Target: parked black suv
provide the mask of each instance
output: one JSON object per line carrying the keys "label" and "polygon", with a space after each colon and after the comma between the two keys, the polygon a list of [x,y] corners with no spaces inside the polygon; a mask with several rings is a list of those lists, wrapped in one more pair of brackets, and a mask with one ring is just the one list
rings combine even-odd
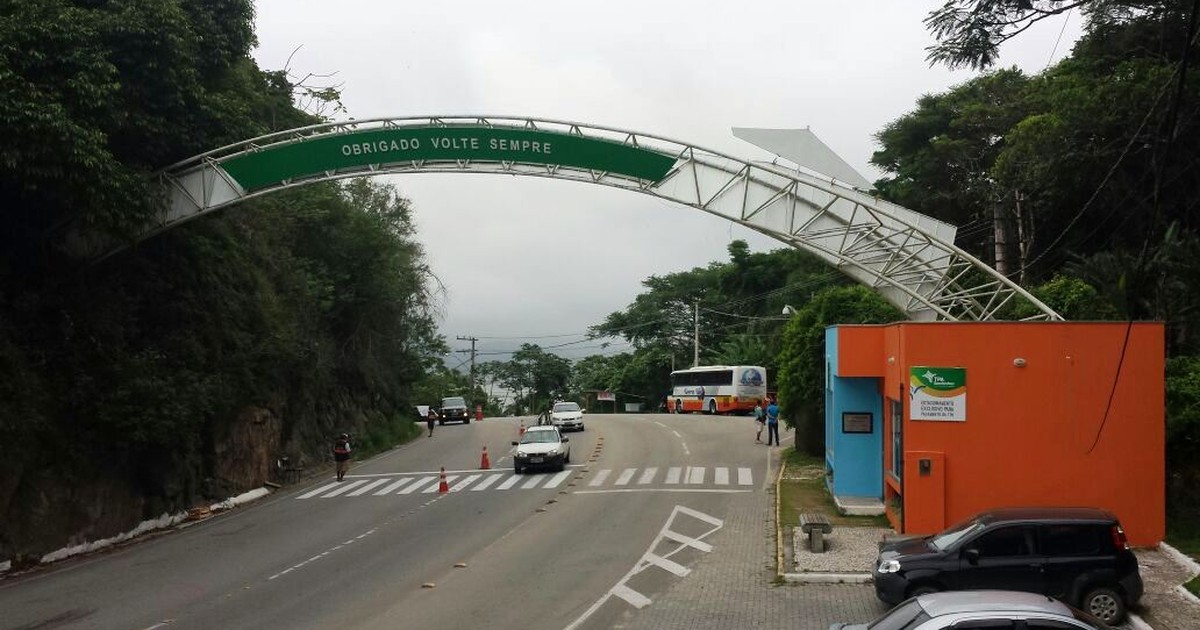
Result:
{"label": "parked black suv", "polygon": [[470,414],[466,403],[464,397],[448,397],[442,399],[439,417],[439,424],[442,425],[449,421],[457,421],[466,424],[470,422]]}
{"label": "parked black suv", "polygon": [[1127,607],[1140,599],[1143,589],[1136,558],[1129,549],[1120,521],[1109,512],[1088,508],[1013,508],[983,513],[933,536],[884,543],[873,574],[877,597],[893,606],[911,596],[947,590],[1006,589],[1046,594],[1074,605],[1111,624],[1122,621]]}

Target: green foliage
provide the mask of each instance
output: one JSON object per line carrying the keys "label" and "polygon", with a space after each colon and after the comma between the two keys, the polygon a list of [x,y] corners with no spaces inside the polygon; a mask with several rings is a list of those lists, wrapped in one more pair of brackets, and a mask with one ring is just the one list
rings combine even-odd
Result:
{"label": "green foliage", "polygon": [[903,315],[876,293],[862,285],[827,288],[820,291],[794,315],[784,331],[783,344],[778,356],[779,370],[776,380],[783,421],[796,430],[796,447],[812,455],[822,455],[824,447],[825,329],[829,326],[842,324],[884,323],[903,320]]}
{"label": "green foliage", "polygon": [[[1102,297],[1095,287],[1078,278],[1057,274],[1053,279],[1029,290],[1033,295],[1068,320],[1109,320],[1118,318],[1118,312],[1112,303]],[[1029,303],[1022,303],[1014,311],[1014,318],[1021,319],[1035,316],[1042,312]]]}

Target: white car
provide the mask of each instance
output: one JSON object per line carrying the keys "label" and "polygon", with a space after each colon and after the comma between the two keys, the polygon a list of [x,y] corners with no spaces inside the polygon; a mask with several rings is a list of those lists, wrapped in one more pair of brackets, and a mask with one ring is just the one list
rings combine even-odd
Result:
{"label": "white car", "polygon": [[512,452],[514,463],[514,472],[518,475],[531,468],[552,468],[561,472],[570,461],[570,452],[569,439],[563,436],[555,426],[542,425],[527,428],[520,441],[511,442],[514,447]]}
{"label": "white car", "polygon": [[571,402],[560,402],[554,404],[551,410],[551,423],[562,431],[573,430],[584,431],[583,411],[577,403]]}

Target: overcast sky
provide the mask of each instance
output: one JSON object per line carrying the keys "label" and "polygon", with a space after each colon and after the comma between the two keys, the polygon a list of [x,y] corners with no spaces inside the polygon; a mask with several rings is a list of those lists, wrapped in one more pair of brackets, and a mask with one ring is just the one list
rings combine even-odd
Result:
{"label": "overcast sky", "polygon": [[[336,72],[348,113],[338,118],[475,114],[524,116],[569,120],[674,138],[749,159],[763,159],[762,151],[731,136],[730,127],[809,128],[872,182],[881,174],[867,164],[876,145],[872,134],[913,108],[917,98],[968,80],[974,73],[928,66],[923,49],[933,42],[921,21],[941,1],[867,0],[714,3],[641,1],[575,2],[457,2],[258,0],[256,61],[265,69],[282,69],[296,48],[290,68],[296,74]],[[579,341],[588,327],[632,302],[644,279],[728,259],[726,247],[732,239],[746,239],[754,250],[766,251],[783,245],[709,214],[639,194],[578,183],[503,176],[444,174],[388,177],[410,199],[429,264],[446,289],[439,302],[442,330],[455,349],[470,347],[454,337],[475,335],[481,352],[504,352],[527,342],[548,346]],[[1000,61],[1034,74],[1067,54],[1082,28],[1078,13],[1045,21],[1003,47]],[[623,349],[623,343],[604,350],[582,341],[555,351],[572,358]]]}

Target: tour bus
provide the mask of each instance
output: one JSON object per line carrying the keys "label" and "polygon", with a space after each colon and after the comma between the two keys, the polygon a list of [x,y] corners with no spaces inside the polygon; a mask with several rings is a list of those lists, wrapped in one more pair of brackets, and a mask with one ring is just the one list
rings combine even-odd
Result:
{"label": "tour bus", "polygon": [[667,401],[669,409],[674,413],[695,412],[705,412],[710,414],[739,413],[750,413],[757,403],[764,401],[767,395],[766,369],[759,366],[700,366],[671,373],[671,392]]}

